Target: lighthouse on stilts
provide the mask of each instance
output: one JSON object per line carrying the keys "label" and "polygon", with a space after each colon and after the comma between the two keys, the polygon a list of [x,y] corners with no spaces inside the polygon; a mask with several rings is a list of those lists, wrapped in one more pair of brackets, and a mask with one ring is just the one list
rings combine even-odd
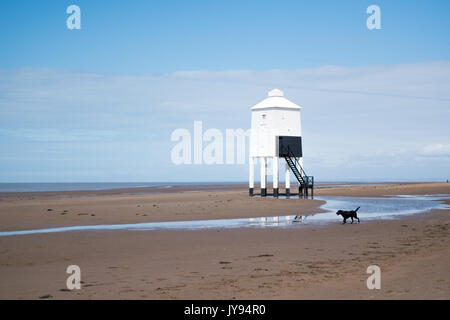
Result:
{"label": "lighthouse on stilts", "polygon": [[262,198],[267,196],[267,169],[270,160],[272,165],[273,183],[273,196],[278,197],[280,193],[279,190],[279,164],[280,158],[284,163],[285,191],[286,197],[297,193],[291,193],[290,181],[292,173],[298,182],[298,196],[307,196],[310,189],[313,196],[314,180],[313,176],[307,176],[303,168],[302,138],[301,129],[301,120],[300,113],[301,107],[284,98],[283,92],[277,89],[270,91],[267,98],[251,108],[252,113],[251,122],[250,148],[249,169],[249,195],[254,196],[254,183],[255,165],[259,160],[260,166],[261,181],[260,185]]}

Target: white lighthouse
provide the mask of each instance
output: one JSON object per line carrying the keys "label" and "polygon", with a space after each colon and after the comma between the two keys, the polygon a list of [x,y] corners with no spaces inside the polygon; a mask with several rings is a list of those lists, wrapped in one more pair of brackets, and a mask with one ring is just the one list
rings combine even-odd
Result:
{"label": "white lighthouse", "polygon": [[252,115],[251,120],[250,152],[249,157],[249,195],[253,197],[254,191],[254,168],[259,159],[260,166],[261,196],[263,197],[267,195],[267,167],[269,159],[272,159],[273,189],[273,196],[278,198],[279,192],[278,182],[279,172],[279,164],[280,158],[284,163],[285,191],[287,196],[291,195],[290,188],[290,174],[293,173],[299,183],[299,195],[308,194],[308,188],[313,189],[313,177],[306,176],[302,164],[302,144],[301,119],[300,115],[301,107],[286,99],[282,91],[277,89],[268,92],[268,97],[251,108]]}

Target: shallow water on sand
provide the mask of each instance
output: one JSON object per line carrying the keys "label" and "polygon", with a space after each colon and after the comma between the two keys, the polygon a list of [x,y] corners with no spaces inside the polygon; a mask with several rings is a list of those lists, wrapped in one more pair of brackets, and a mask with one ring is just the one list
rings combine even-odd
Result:
{"label": "shallow water on sand", "polygon": [[300,211],[297,216],[293,215],[253,218],[231,219],[201,220],[190,221],[158,222],[127,224],[101,225],[76,226],[28,230],[10,231],[0,232],[0,236],[7,236],[50,233],[74,231],[126,230],[146,231],[151,230],[189,230],[212,229],[247,228],[269,228],[273,227],[284,228],[293,228],[308,225],[325,225],[331,223],[340,223],[343,219],[335,214],[338,209],[347,210],[351,210],[361,207],[358,212],[358,216],[362,222],[369,220],[388,219],[397,219],[403,216],[429,211],[433,209],[445,209],[450,207],[437,200],[442,199],[449,199],[450,195],[446,194],[441,195],[422,195],[418,196],[410,195],[404,195],[380,198],[360,197],[347,197],[333,196],[315,197],[315,199],[327,201],[320,207],[328,212],[311,215],[303,215]]}
{"label": "shallow water on sand", "polygon": [[362,207],[358,211],[358,217],[365,220],[382,219],[395,219],[401,216],[414,214],[440,208],[445,208],[448,206],[436,200],[450,198],[450,195],[400,195],[396,196],[382,198],[360,197],[348,197],[338,196],[316,197],[315,199],[327,201],[321,208],[327,210],[328,212],[321,214],[312,215],[307,218],[310,220],[336,220],[336,211],[340,209],[345,210],[354,210],[358,207]]}

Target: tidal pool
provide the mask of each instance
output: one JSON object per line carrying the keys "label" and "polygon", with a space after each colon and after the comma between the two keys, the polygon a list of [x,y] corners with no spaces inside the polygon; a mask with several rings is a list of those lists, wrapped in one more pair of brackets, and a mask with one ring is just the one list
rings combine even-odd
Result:
{"label": "tidal pool", "polygon": [[403,216],[425,212],[435,209],[445,209],[450,207],[437,200],[450,198],[448,194],[440,195],[405,195],[375,198],[369,197],[350,197],[332,196],[314,197],[327,202],[320,207],[327,212],[304,216],[300,210],[297,215],[281,215],[269,217],[230,219],[200,220],[186,221],[139,223],[131,224],[92,225],[11,231],[0,232],[0,236],[8,236],[38,234],[77,231],[125,230],[147,231],[152,230],[188,230],[211,229],[250,228],[294,228],[309,225],[322,225],[332,223],[340,223],[343,219],[335,214],[338,209],[351,210],[361,206],[357,214],[363,224],[367,220],[388,219],[397,219]]}

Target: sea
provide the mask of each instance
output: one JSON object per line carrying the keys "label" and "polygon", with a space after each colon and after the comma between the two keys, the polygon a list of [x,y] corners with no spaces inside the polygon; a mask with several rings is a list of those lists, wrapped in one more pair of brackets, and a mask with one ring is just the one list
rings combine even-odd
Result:
{"label": "sea", "polygon": [[[171,188],[175,186],[188,186],[193,188],[197,187],[200,189],[207,189],[208,186],[221,185],[246,185],[248,181],[230,182],[219,181],[211,182],[197,182],[192,182],[68,182],[46,183],[0,183],[0,193],[5,192],[50,192],[73,191],[95,191],[120,189],[143,188]],[[357,185],[360,186],[366,185],[366,186],[383,184],[384,182],[350,181],[316,181],[316,187],[319,188]]]}
{"label": "sea", "polygon": [[57,183],[0,183],[0,193],[5,192],[50,192],[73,191],[95,191],[120,189],[143,188],[171,188],[175,186],[197,186],[201,188],[207,187],[209,185],[221,185],[244,184],[247,182],[61,182]]}

